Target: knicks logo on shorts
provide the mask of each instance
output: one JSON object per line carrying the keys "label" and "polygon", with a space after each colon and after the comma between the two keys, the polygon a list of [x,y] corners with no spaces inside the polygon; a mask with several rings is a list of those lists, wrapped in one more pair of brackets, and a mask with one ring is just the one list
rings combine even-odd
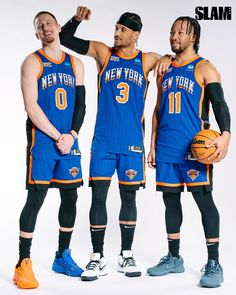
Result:
{"label": "knicks logo on shorts", "polygon": [[73,167],[69,169],[69,173],[75,178],[78,173],[79,173],[79,169],[77,167]]}
{"label": "knicks logo on shorts", "polygon": [[193,182],[199,175],[199,171],[198,171],[194,169],[191,169],[187,171],[187,175],[192,179]]}
{"label": "knicks logo on shorts", "polygon": [[133,170],[134,169],[130,169],[125,171],[126,173],[126,174],[131,181],[137,174],[137,171]]}

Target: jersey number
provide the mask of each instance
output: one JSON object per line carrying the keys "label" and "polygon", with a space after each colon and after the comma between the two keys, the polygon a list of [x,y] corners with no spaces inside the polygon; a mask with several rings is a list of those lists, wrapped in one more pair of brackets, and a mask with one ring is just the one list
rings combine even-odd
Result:
{"label": "jersey number", "polygon": [[116,101],[117,99],[118,103],[122,103],[123,104],[127,102],[129,98],[129,85],[126,83],[122,82],[117,85],[118,90],[119,88],[120,90],[120,96],[116,96]]}
{"label": "jersey number", "polygon": [[171,92],[169,95],[169,113],[172,114],[179,114],[181,111],[181,93],[179,92],[173,93],[175,92]]}
{"label": "jersey number", "polygon": [[67,94],[65,90],[66,89],[60,88],[58,88],[55,92],[55,101],[56,107],[60,110],[65,110],[67,107]]}

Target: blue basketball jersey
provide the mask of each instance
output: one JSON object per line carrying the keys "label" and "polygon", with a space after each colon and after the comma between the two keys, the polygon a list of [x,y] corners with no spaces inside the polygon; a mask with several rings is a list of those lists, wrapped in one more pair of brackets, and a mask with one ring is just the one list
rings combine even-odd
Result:
{"label": "blue basketball jersey", "polygon": [[204,94],[204,86],[199,82],[195,71],[197,64],[204,60],[203,58],[196,56],[195,58],[188,62],[181,65],[178,65],[173,62],[165,74],[162,80],[162,95],[159,116],[159,121],[156,150],[156,160],[161,162],[176,163],[186,163],[186,154],[190,153],[190,148],[192,140],[196,133],[203,129],[208,122],[209,101],[205,101]]}
{"label": "blue basketball jersey", "polygon": [[117,153],[127,154],[133,151],[139,152],[143,152],[143,124],[144,118],[143,114],[144,110],[145,99],[148,83],[145,71],[143,67],[143,52],[137,51],[132,57],[127,57],[123,56],[113,48],[111,48],[103,68],[98,76],[98,108],[96,120],[94,136],[92,146],[92,150]]}
{"label": "blue basketball jersey", "polygon": [[[73,60],[71,56],[63,52],[62,57],[60,61],[56,61],[47,56],[42,50],[38,50],[34,54],[38,59],[41,66],[41,70],[38,77],[38,97],[37,102],[49,120],[60,133],[68,133],[71,129],[75,103],[76,89],[76,83]],[[61,155],[55,145],[54,140],[34,126],[34,125],[28,117],[27,124],[28,146],[34,158],[49,159],[73,158],[75,155]],[[71,150],[78,150],[78,143],[76,140]]]}

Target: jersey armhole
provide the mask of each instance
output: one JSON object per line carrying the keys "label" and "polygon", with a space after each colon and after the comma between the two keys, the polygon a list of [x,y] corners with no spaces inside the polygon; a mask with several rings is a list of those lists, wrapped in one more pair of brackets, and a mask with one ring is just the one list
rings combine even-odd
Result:
{"label": "jersey armhole", "polygon": [[35,51],[33,54],[38,60],[40,65],[40,70],[37,76],[37,80],[39,80],[42,75],[43,71],[44,67],[43,69],[43,64],[41,59]]}
{"label": "jersey armhole", "polygon": [[146,54],[142,52],[142,66],[144,75],[146,82],[149,82],[146,70],[145,64],[145,60]]}
{"label": "jersey armhole", "polygon": [[99,76],[101,76],[105,69],[108,63],[112,52],[112,48],[109,48],[109,51],[107,55],[103,66],[100,72],[99,71]]}
{"label": "jersey armhole", "polygon": [[203,59],[199,61],[196,65],[194,71],[194,76],[196,80],[200,87],[203,87],[204,85],[205,84],[200,81],[200,76],[198,70],[198,66],[203,62],[207,60]]}
{"label": "jersey armhole", "polygon": [[74,60],[74,57],[71,55],[69,55],[69,57],[71,62],[72,68],[75,76],[76,78],[76,68]]}

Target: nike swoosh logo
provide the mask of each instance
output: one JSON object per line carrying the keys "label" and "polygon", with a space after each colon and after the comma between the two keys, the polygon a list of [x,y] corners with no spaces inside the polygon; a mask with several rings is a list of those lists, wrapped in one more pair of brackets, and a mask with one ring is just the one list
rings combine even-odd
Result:
{"label": "nike swoosh logo", "polygon": [[215,244],[216,243],[208,243],[205,245],[210,246],[211,246]]}
{"label": "nike swoosh logo", "polygon": [[90,230],[95,232],[98,231],[104,231],[105,229],[106,228],[102,229],[93,229],[93,228]]}
{"label": "nike swoosh logo", "polygon": [[135,226],[126,226],[125,224],[124,228],[135,228]]}

